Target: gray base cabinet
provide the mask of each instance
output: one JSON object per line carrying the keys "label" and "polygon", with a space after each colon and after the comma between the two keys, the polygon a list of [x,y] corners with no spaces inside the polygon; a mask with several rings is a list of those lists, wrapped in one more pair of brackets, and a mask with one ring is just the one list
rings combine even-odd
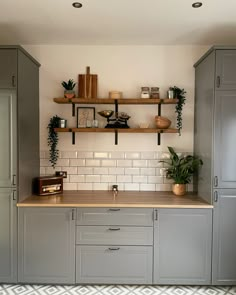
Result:
{"label": "gray base cabinet", "polygon": [[212,277],[212,283],[215,285],[236,285],[236,213],[236,189],[232,190],[233,189],[223,190],[214,191],[218,193],[218,200],[216,197],[215,202],[213,224],[213,254]]}
{"label": "gray base cabinet", "polygon": [[14,198],[16,199],[16,194],[14,197],[15,192],[9,188],[0,188],[0,283],[16,283],[17,281],[17,222],[17,216],[16,201],[12,199]]}
{"label": "gray base cabinet", "polygon": [[75,283],[75,223],[73,211],[75,209],[67,208],[19,208],[19,248],[18,271],[18,281],[21,283],[48,283],[52,284],[56,283],[71,284]]}
{"label": "gray base cabinet", "polygon": [[93,246],[90,245],[86,246],[76,246],[76,283],[91,283],[120,284],[152,284],[152,247],[144,246],[122,246],[118,245],[112,246]]}
{"label": "gray base cabinet", "polygon": [[155,215],[156,219],[154,223],[154,277],[153,284],[202,284],[206,285],[211,283],[211,243],[212,221],[212,209],[159,209]]}

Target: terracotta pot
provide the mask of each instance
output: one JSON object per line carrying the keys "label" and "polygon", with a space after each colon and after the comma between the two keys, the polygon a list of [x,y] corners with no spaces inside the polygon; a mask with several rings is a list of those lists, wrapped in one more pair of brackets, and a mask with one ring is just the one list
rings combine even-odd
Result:
{"label": "terracotta pot", "polygon": [[64,92],[64,97],[70,99],[75,97],[75,91],[71,90],[67,90],[65,91]]}
{"label": "terracotta pot", "polygon": [[170,124],[171,126],[171,121],[167,118],[160,116],[155,116],[156,124],[157,128],[160,129],[165,129],[169,128]]}
{"label": "terracotta pot", "polygon": [[172,188],[172,192],[176,195],[178,196],[182,196],[186,194],[186,184],[173,184]]}

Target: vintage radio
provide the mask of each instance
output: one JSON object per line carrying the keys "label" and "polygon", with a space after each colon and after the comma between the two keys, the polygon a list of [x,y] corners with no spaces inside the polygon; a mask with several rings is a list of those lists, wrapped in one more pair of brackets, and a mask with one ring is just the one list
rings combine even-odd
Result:
{"label": "vintage radio", "polygon": [[48,195],[62,193],[63,191],[63,177],[53,176],[45,176],[43,177],[38,177],[34,179],[33,188],[34,193],[38,195]]}

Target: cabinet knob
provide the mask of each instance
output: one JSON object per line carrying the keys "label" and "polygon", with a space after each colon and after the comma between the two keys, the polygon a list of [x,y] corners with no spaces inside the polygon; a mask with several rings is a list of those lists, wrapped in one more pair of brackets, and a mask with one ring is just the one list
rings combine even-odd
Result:
{"label": "cabinet knob", "polygon": [[116,251],[121,249],[118,247],[109,247],[108,250],[112,251]]}

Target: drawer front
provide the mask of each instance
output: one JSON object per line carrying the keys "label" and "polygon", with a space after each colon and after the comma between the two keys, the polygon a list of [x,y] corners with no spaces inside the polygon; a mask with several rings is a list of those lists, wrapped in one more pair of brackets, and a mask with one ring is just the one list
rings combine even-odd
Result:
{"label": "drawer front", "polygon": [[76,226],[76,244],[99,245],[112,245],[116,244],[123,245],[152,245],[153,241],[153,227],[133,227],[103,226]]}
{"label": "drawer front", "polygon": [[83,246],[76,246],[76,283],[83,283],[128,284],[152,284],[152,247],[148,246]]}
{"label": "drawer front", "polygon": [[140,208],[142,209],[130,208],[77,208],[77,225],[120,225],[143,226],[153,226],[153,209],[146,209]]}

